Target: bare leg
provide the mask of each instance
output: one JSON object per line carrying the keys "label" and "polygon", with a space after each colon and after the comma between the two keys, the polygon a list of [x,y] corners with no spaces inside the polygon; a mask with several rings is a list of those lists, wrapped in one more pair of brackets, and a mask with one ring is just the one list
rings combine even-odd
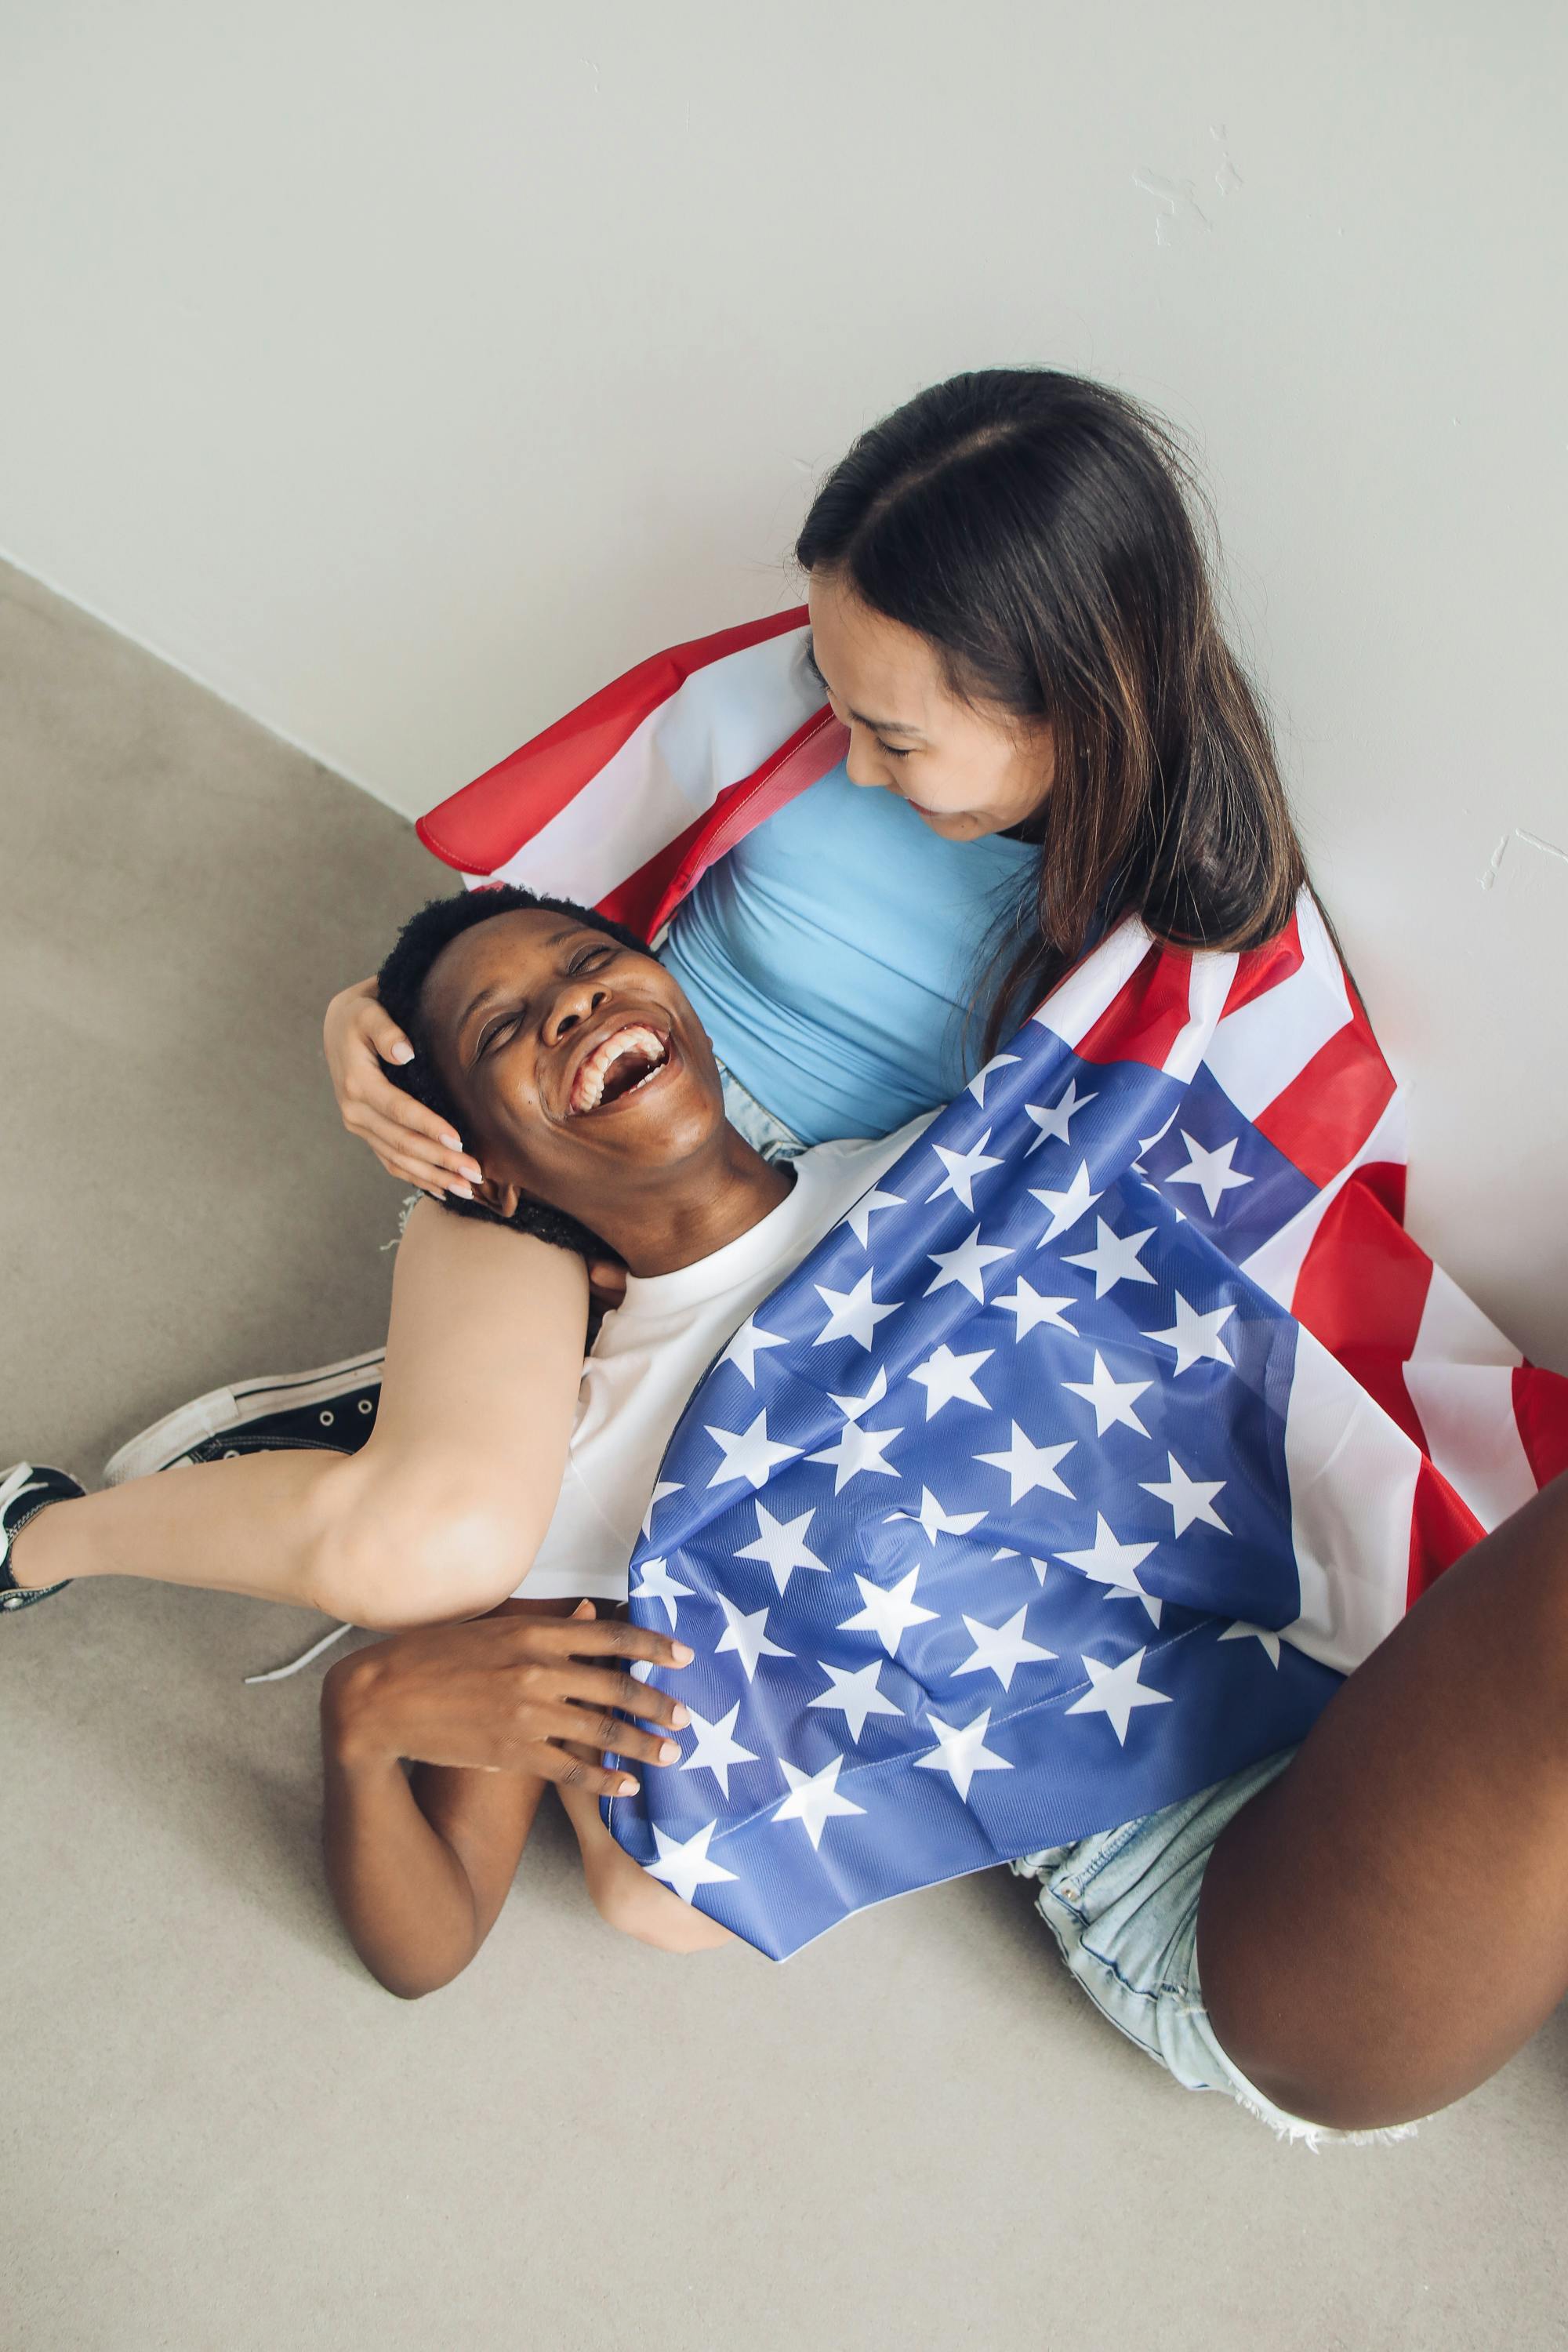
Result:
{"label": "bare leg", "polygon": [[735,1943],[740,1939],[655,1880],[613,1839],[600,1814],[597,1798],[557,1785],[557,1790],[577,1836],[590,1895],[602,1916],[613,1927],[660,1949],[687,1954]]}
{"label": "bare leg", "polygon": [[476,1613],[495,1605],[525,1574],[555,1506],[580,1378],[588,1292],[582,1261],[528,1236],[452,1216],[424,1202],[416,1209],[398,1253],[381,1402],[373,1436],[355,1455],[286,1453],[198,1465],[49,1507],[26,1527],[13,1548],[12,1573],[31,1588],[100,1575],[136,1576],[314,1605],[368,1627],[387,1629]]}
{"label": "bare leg", "polygon": [[1482,2084],[1536,2031],[1568,1990],[1568,1476],[1563,1476],[1455,1565],[1335,1696],[1288,1769],[1247,1804],[1221,1835],[1204,1877],[1198,1924],[1199,1976],[1215,2034],[1237,2066],[1278,2105],[1308,2120],[1351,2129],[1393,2124],[1430,2113]]}

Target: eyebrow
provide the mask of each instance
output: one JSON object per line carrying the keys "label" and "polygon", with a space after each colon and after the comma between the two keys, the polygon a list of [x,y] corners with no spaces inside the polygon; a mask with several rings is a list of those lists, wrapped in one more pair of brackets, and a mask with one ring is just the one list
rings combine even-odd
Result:
{"label": "eyebrow", "polygon": [[[849,715],[864,725],[882,733],[894,732],[917,737],[923,741],[928,740],[922,731],[904,723],[876,719],[852,709]],[[827,691],[827,684],[815,656],[814,634],[808,631],[805,637],[805,656],[807,667],[819,684]]]}
{"label": "eyebrow", "polygon": [[[473,1015],[490,1003],[512,992],[511,983],[498,982],[484,989],[469,1003],[458,1020],[454,1033],[455,1037],[461,1037]],[[570,923],[557,929],[541,944],[549,950],[591,927],[574,923]]]}

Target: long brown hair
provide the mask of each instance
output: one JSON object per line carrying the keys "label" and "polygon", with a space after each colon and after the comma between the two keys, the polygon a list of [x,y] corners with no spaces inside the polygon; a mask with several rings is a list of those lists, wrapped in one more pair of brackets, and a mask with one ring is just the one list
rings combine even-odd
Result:
{"label": "long brown hair", "polygon": [[1038,999],[1083,952],[1101,926],[1135,912],[1156,938],[1179,945],[1234,949],[1260,944],[1285,926],[1306,874],[1260,699],[1221,634],[1203,533],[1214,543],[1212,515],[1192,467],[1166,424],[1125,395],[1094,382],[1042,367],[968,372],[925,390],[859,436],[817,492],[795,548],[799,564],[840,577],[865,604],[920,634],[938,653],[950,693],[1052,728],[1056,778],[1036,822],[1042,847],[1036,894],[996,943],[986,976],[988,1054],[1014,1013]]}

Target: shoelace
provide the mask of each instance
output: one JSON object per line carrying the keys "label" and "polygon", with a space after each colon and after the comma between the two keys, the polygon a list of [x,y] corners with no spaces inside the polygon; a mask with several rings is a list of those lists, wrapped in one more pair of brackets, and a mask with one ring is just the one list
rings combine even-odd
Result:
{"label": "shoelace", "polygon": [[246,1686],[274,1683],[289,1678],[310,1664],[347,1633],[356,1630],[352,1624],[343,1622],[318,1639],[298,1657],[276,1669],[248,1675],[243,1678]]}

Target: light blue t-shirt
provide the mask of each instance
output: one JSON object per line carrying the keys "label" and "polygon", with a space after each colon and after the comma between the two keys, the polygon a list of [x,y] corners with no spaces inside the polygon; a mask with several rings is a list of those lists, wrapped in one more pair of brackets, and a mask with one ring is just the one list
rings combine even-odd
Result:
{"label": "light blue t-shirt", "polygon": [[959,843],[937,835],[893,792],[853,785],[842,763],[751,832],[703,877],[677,910],[659,955],[685,990],[723,1062],[741,1084],[806,1143],[889,1133],[915,1116],[952,1098],[978,1069],[985,1009],[968,1016],[999,922],[1028,887],[1040,851],[997,835]]}

